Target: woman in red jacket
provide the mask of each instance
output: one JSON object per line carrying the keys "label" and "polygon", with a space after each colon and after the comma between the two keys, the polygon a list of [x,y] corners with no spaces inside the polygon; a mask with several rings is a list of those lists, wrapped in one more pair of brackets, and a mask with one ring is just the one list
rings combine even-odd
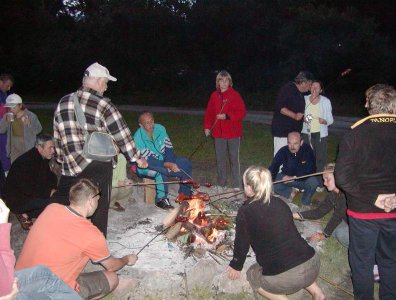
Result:
{"label": "woman in red jacket", "polygon": [[212,135],[214,139],[217,164],[218,185],[226,188],[227,176],[227,159],[229,162],[231,173],[231,185],[236,190],[240,190],[241,185],[239,156],[240,140],[242,133],[242,121],[246,114],[245,106],[242,98],[239,93],[232,88],[233,84],[231,76],[228,72],[223,70],[219,72],[216,78],[216,91],[213,92],[209,100],[204,117],[204,131],[206,136]]}

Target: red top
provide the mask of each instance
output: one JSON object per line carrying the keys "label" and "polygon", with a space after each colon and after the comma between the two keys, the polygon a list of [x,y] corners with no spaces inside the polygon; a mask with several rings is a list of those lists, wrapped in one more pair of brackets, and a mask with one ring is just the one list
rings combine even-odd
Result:
{"label": "red top", "polygon": [[[246,114],[245,104],[240,94],[231,87],[222,93],[219,89],[212,93],[204,115],[204,129],[212,129],[212,136],[215,138],[221,138],[228,139],[242,137],[242,121]],[[226,114],[229,119],[225,120],[216,119],[216,114]]]}

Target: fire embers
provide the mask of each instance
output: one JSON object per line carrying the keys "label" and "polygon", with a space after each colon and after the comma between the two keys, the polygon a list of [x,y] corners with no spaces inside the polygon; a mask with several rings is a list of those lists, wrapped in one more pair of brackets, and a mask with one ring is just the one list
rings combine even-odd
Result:
{"label": "fire embers", "polygon": [[187,244],[193,243],[200,244],[212,244],[218,241],[218,237],[224,238],[225,233],[220,232],[230,228],[230,220],[220,218],[217,216],[213,218],[209,214],[205,213],[206,201],[199,198],[195,198],[193,197],[187,201],[183,200],[180,207],[177,208],[168,215],[164,220],[164,225],[170,227],[166,234],[166,237],[171,240],[176,239],[182,243]]}

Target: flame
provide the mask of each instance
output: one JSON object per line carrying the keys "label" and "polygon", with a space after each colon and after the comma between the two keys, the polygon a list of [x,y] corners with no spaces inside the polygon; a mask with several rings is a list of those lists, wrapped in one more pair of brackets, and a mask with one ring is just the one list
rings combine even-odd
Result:
{"label": "flame", "polygon": [[189,207],[188,212],[189,210],[189,215],[190,223],[192,220],[192,222],[198,217],[199,213],[203,211],[205,206],[205,205],[202,200],[198,199],[193,199],[189,201]]}
{"label": "flame", "polygon": [[213,243],[216,239],[218,235],[218,230],[216,228],[212,228],[212,232],[211,233],[207,238],[209,242]]}

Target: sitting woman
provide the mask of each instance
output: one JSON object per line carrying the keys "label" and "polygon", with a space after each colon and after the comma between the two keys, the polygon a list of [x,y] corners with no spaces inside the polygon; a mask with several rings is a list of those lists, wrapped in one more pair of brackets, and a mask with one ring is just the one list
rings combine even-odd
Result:
{"label": "sitting woman", "polygon": [[286,295],[295,293],[304,288],[312,295],[312,299],[318,300],[325,299],[323,292],[315,281],[319,273],[320,262],[319,257],[301,236],[297,230],[293,221],[292,214],[287,204],[277,197],[271,196],[272,188],[271,174],[266,168],[258,166],[251,166],[245,172],[243,176],[245,194],[249,198],[239,210],[236,219],[236,233],[233,258],[227,270],[229,279],[239,279],[250,245],[255,253],[257,262],[248,269],[247,276],[255,295],[259,294],[270,299],[287,299]]}

